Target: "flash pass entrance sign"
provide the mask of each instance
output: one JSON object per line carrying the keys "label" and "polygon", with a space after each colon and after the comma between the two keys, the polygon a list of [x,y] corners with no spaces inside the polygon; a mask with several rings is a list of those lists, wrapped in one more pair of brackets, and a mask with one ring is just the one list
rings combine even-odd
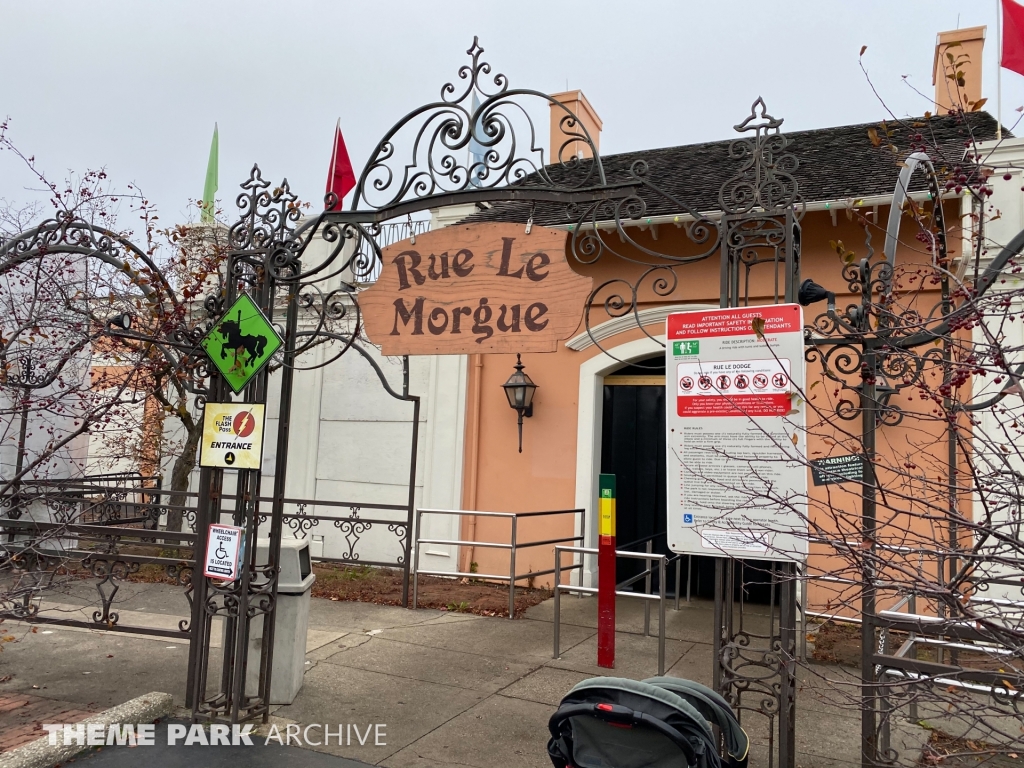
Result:
{"label": "flash pass entrance sign", "polygon": [[681,312],[667,318],[666,373],[668,512],[667,530],[670,548],[678,553],[776,560],[804,560],[807,550],[806,500],[807,496],[806,444],[804,406],[797,393],[804,388],[804,350],[802,308],[795,304]]}
{"label": "flash pass entrance sign", "polygon": [[259,469],[261,464],[265,413],[265,404],[229,403],[209,403],[205,405],[200,461],[200,466],[235,469]]}

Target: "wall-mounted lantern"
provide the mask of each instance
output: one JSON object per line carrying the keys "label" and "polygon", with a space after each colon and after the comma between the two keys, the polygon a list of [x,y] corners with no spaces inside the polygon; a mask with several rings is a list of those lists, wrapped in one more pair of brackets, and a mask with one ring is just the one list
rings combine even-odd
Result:
{"label": "wall-mounted lantern", "polygon": [[532,417],[533,409],[532,401],[537,386],[524,371],[524,367],[521,361],[521,356],[517,353],[517,362],[515,366],[515,371],[502,386],[505,391],[510,407],[518,412],[519,452],[522,453],[522,435],[523,417]]}

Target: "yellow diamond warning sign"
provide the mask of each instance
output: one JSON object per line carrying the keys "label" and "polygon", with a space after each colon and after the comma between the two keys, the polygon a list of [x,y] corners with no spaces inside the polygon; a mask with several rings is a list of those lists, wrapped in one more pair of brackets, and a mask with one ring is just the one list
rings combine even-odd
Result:
{"label": "yellow diamond warning sign", "polygon": [[236,469],[260,469],[265,413],[265,405],[240,403],[209,403],[205,404],[200,466]]}

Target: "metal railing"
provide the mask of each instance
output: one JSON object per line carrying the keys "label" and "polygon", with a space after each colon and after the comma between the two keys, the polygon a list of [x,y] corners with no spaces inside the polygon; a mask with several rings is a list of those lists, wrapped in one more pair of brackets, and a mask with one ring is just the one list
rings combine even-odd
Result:
{"label": "metal railing", "polygon": [[[641,578],[645,578],[645,594],[651,594],[653,572],[650,558],[645,558],[645,571],[618,584],[616,589],[624,589],[632,585]],[[668,555],[666,565],[675,562],[674,587],[674,610],[679,611],[681,587],[681,568],[682,554]],[[649,555],[653,554],[653,543],[655,539],[666,536],[666,532],[660,532],[623,544],[617,544],[617,551],[626,551],[630,548],[641,544],[645,544],[645,553]],[[686,554],[687,568],[686,602],[691,602],[692,566],[692,555]],[[645,636],[649,636],[650,612],[650,605],[648,601],[645,605]]]}
{"label": "metal railing", "polygon": [[[880,629],[872,662],[881,687],[879,699],[882,718],[879,729],[879,746],[883,752],[889,750],[891,743],[891,722],[898,705],[893,706],[887,683],[920,683],[1010,699],[1024,684],[1024,677],[1010,672],[968,668],[960,663],[959,653],[978,652],[995,657],[1014,656],[1013,651],[997,644],[971,620],[949,618],[942,604],[933,605],[934,613],[921,613],[918,598],[928,598],[905,583],[878,579],[876,587],[893,593],[894,603],[888,608],[878,610],[868,619]],[[807,618],[860,625],[864,616],[851,616],[840,613],[806,610],[803,615]],[[877,545],[880,550],[934,556],[939,575],[945,572],[945,554],[890,545]],[[859,588],[861,581],[839,576],[821,574],[808,577],[812,581]],[[989,598],[967,595],[966,604],[1005,603],[1015,609],[1024,611],[1024,602]],[[918,720],[918,699],[911,696],[906,703],[908,719]],[[922,645],[934,649],[935,661],[919,661],[917,651]],[[892,650],[893,631],[903,635],[899,648]],[[948,662],[943,656],[949,654]]]}
{"label": "metal railing", "polygon": [[[514,619],[515,601],[515,585],[517,581],[557,573],[559,564],[556,554],[554,568],[523,573],[515,572],[518,550],[566,543],[583,541],[583,535],[524,542],[518,540],[519,519],[565,514],[580,515],[580,530],[585,531],[586,513],[584,509],[558,510],[516,513],[441,509],[417,509],[415,523],[415,545],[413,558],[413,590],[412,609],[418,608],[418,576],[423,575],[450,577],[460,577],[509,582],[509,618]],[[419,564],[422,544],[480,547],[509,550],[509,570],[508,574],[485,574],[474,572],[421,570]],[[420,538],[422,517],[428,514],[502,518],[510,520],[511,526],[509,542],[474,541]]]}
{"label": "metal railing", "polygon": [[[649,636],[649,613],[650,601],[657,600],[659,613],[658,656],[658,675],[664,675],[665,669],[666,621],[665,616],[665,598],[666,566],[671,559],[677,562],[677,589],[675,610],[678,610],[678,578],[680,555],[670,556],[652,553],[649,541],[646,552],[633,552],[616,550],[616,557],[645,560],[647,564],[646,570],[617,585],[615,593],[617,597],[630,597],[645,600],[645,636]],[[554,622],[554,647],[553,658],[560,658],[560,596],[562,592],[574,592],[580,595],[598,593],[598,588],[561,584],[561,574],[563,570],[571,570],[582,567],[582,562],[565,568],[561,568],[561,554],[565,552],[595,555],[600,551],[596,548],[555,546]],[[640,578],[644,578],[647,592],[625,591],[623,588],[637,582]],[[655,562],[659,576],[659,589],[657,595],[650,594],[652,576]]]}

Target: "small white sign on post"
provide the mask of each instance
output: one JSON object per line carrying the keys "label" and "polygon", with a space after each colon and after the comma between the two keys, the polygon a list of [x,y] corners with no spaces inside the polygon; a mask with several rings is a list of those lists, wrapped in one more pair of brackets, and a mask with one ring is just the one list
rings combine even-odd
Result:
{"label": "small white sign on post", "polygon": [[670,549],[677,553],[775,560],[804,560],[807,553],[806,499],[807,489],[805,407],[796,393],[804,390],[804,352],[802,307],[794,304],[680,312],[668,316],[666,341],[668,513],[667,530]]}
{"label": "small white sign on post", "polygon": [[239,527],[216,524],[212,524],[209,529],[205,563],[203,572],[206,577],[232,581],[238,578],[240,567],[244,529]]}

